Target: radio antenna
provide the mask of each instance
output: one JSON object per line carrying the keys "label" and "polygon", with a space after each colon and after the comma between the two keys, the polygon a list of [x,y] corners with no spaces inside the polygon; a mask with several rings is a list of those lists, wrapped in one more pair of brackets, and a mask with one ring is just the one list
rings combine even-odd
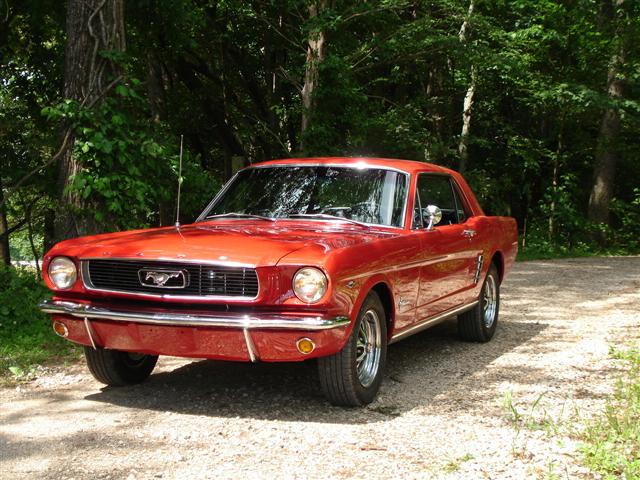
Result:
{"label": "radio antenna", "polygon": [[183,135],[181,135],[180,146],[179,164],[178,187],[177,202],[175,227],[179,230],[180,228],[180,198],[181,194],[182,172],[183,145]]}

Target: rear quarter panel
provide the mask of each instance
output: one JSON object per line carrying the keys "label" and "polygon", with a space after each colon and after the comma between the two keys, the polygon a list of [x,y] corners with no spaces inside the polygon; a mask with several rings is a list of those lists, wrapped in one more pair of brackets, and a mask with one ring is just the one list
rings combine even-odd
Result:
{"label": "rear quarter panel", "polygon": [[468,221],[469,225],[476,229],[479,233],[481,246],[485,259],[483,274],[489,269],[489,260],[496,258],[496,263],[499,263],[500,275],[500,281],[504,279],[515,261],[518,249],[518,235],[517,224],[514,218],[502,216],[486,216],[473,192],[464,178],[457,172],[451,171],[452,176],[459,187],[464,199],[471,211],[472,216]]}
{"label": "rear quarter panel", "polygon": [[[496,263],[500,274],[500,281],[502,282],[510,270],[515,260],[518,249],[518,240],[516,220],[510,217],[494,216],[478,216],[468,220],[469,225],[478,232],[478,236],[479,246],[483,253],[485,261],[483,268],[483,276],[488,270],[492,260]],[[479,283],[478,290],[481,285]]]}

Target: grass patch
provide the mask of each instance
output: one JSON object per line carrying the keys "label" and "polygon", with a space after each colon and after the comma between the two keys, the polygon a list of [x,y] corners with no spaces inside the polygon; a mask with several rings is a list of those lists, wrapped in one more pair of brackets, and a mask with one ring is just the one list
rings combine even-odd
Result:
{"label": "grass patch", "polygon": [[608,253],[571,249],[564,250],[531,248],[531,247],[524,250],[520,249],[517,254],[516,261],[525,261],[546,260],[555,259],[572,258],[593,257],[597,256],[608,255]]}
{"label": "grass patch", "polygon": [[550,245],[532,245],[524,249],[520,246],[517,256],[516,261],[527,261],[556,259],[573,258],[598,257],[603,256],[619,256],[638,255],[640,252],[633,250],[618,248],[598,249],[582,245],[576,247],[570,248],[564,246]]}
{"label": "grass patch", "polygon": [[582,448],[586,465],[591,470],[600,474],[606,479],[622,478],[631,479],[640,478],[640,349],[637,347],[626,350],[612,350],[611,355],[626,365],[625,373],[617,381],[614,393],[608,398],[605,410],[602,415],[591,423],[584,432],[584,444]]}
{"label": "grass patch", "polygon": [[475,458],[468,452],[464,456],[451,460],[445,464],[444,469],[445,473],[452,473],[456,472],[460,470],[462,464]]}
{"label": "grass patch", "polygon": [[[636,346],[623,350],[612,348],[610,355],[626,368],[616,383],[614,393],[607,397],[604,411],[591,420],[584,420],[577,409],[565,413],[564,403],[556,419],[552,418],[541,405],[542,395],[538,396],[534,402],[526,409],[516,407],[510,390],[505,393],[503,404],[508,418],[514,429],[515,433],[512,444],[512,454],[516,457],[527,450],[527,437],[520,434],[525,430],[531,431],[540,430],[544,431],[547,438],[561,442],[561,437],[566,436],[580,440],[581,463],[604,480],[621,479],[640,479],[640,347]],[[553,462],[548,464],[547,478],[557,478]]]}
{"label": "grass patch", "polygon": [[49,316],[41,313],[37,306],[39,301],[50,296],[49,292],[33,269],[6,267],[0,267],[0,383],[29,378],[37,366],[53,362],[78,358],[80,350],[74,344],[59,337],[53,333]]}

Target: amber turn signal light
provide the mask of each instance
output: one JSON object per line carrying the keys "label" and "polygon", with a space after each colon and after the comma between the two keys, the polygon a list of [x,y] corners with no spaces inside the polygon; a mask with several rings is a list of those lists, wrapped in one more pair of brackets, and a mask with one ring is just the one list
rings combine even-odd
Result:
{"label": "amber turn signal light", "polygon": [[307,338],[302,338],[298,340],[297,339],[296,345],[299,352],[306,355],[312,353],[315,349],[315,344],[311,339]]}
{"label": "amber turn signal light", "polygon": [[68,328],[62,323],[58,321],[54,321],[56,322],[53,322],[53,329],[55,333],[62,337],[67,337],[68,335]]}

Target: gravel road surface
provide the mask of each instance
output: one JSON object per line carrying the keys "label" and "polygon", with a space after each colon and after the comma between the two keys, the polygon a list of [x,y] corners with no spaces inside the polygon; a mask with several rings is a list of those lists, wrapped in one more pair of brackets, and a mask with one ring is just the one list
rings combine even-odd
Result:
{"label": "gravel road surface", "polygon": [[[640,333],[640,256],[520,262],[503,285],[500,322],[495,338],[487,344],[467,344],[458,340],[453,320],[390,347],[387,373],[377,402],[364,409],[346,409],[329,406],[320,394],[314,364],[244,364],[163,358],[147,383],[129,388],[105,388],[90,376],[81,363],[50,369],[28,384],[0,388],[0,478],[85,479],[120,479],[405,478],[543,478],[556,474],[563,478],[594,478],[580,465],[573,425],[599,411],[618,374],[608,355],[609,345],[638,340]],[[504,401],[510,397],[524,419],[517,424]]]}

